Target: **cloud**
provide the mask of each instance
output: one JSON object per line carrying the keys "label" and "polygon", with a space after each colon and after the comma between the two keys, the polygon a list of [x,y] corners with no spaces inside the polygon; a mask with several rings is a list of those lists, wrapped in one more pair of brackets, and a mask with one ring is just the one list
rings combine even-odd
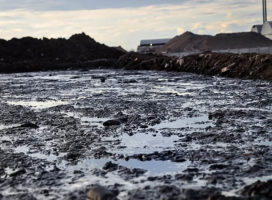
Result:
{"label": "cloud", "polygon": [[153,5],[172,4],[179,4],[189,0],[166,0],[168,1],[162,0],[116,0],[112,1],[106,0],[63,0],[21,0],[0,0],[0,10],[5,11],[3,10],[26,9],[36,11],[46,11],[53,10],[57,11],[72,10],[87,10],[85,9],[92,10],[96,9],[117,8],[131,8],[147,6]]}
{"label": "cloud", "polygon": [[[121,45],[128,49],[136,48],[141,39],[164,38],[172,37],[185,31],[191,31],[202,34],[215,34],[219,32],[248,31],[253,24],[261,23],[261,6],[255,0],[241,1],[227,0],[229,1],[217,0],[193,0],[189,1],[181,1],[177,4],[167,4],[151,5],[139,7],[123,8],[88,9],[88,5],[85,10],[44,10],[44,11],[29,9],[23,9],[7,10],[0,12],[0,38],[7,38],[28,36],[43,37],[68,37],[72,34],[81,32],[85,32],[100,42],[114,46]],[[32,0],[22,0],[29,3],[35,2]],[[48,0],[49,2],[58,2],[54,0]],[[5,0],[0,0],[0,4]],[[71,0],[66,1],[71,3]],[[117,2],[124,2],[124,0]]]}
{"label": "cloud", "polygon": [[178,27],[177,30],[177,34],[179,35],[183,34],[186,30],[180,27]]}

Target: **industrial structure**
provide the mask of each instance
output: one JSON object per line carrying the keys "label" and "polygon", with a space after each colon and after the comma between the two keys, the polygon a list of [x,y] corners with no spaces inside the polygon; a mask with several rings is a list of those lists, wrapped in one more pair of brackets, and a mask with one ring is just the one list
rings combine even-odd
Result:
{"label": "industrial structure", "polygon": [[171,40],[172,38],[168,39],[156,39],[146,40],[142,40],[140,41],[140,45],[138,46],[137,51],[140,53],[145,53],[143,54],[150,53],[154,53],[157,49],[161,47]]}
{"label": "industrial structure", "polygon": [[263,18],[263,24],[258,25],[254,25],[251,30],[252,32],[256,32],[261,34],[266,37],[270,39],[272,39],[272,21],[268,21],[267,18],[267,2],[266,0],[262,0],[262,6],[263,12],[262,10]]}
{"label": "industrial structure", "polygon": [[[272,54],[272,47],[271,43],[272,37],[272,21],[268,21],[267,16],[267,0],[262,0],[262,6],[263,24],[253,25],[251,32],[259,33],[254,35],[255,34],[249,32],[241,33],[219,34],[215,36],[206,37],[202,38],[204,42],[198,42],[195,46],[190,46],[194,41],[202,41],[199,35],[194,39],[193,35],[188,44],[188,37],[185,37],[185,39],[180,39],[181,42],[179,44],[179,37],[183,37],[183,35],[178,36],[174,38],[168,39],[161,39],[141,40],[137,50],[140,53],[146,54],[149,53],[159,53],[164,54],[170,56],[177,56],[181,57],[189,55],[194,54],[200,53],[204,51],[202,45],[215,44],[220,47],[213,46],[209,48],[209,51],[220,53],[234,53],[238,54],[247,53]],[[177,50],[170,50],[165,47],[171,43],[171,47]],[[188,45],[190,48],[183,48],[177,46]],[[232,38],[231,42],[227,42],[231,40],[228,38]],[[239,41],[237,42],[233,42],[234,41]]]}

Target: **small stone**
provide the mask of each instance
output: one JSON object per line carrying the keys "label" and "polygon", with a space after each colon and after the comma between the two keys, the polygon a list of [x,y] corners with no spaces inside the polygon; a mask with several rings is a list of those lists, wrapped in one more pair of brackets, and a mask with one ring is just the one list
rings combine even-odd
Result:
{"label": "small stone", "polygon": [[189,174],[176,174],[175,177],[175,179],[180,180],[188,181],[188,182],[193,180],[193,176]]}
{"label": "small stone", "polygon": [[24,124],[19,127],[24,128],[38,129],[40,127],[38,125],[28,122]]}
{"label": "small stone", "polygon": [[228,167],[226,166],[228,165],[223,164],[214,164],[210,166],[210,170],[220,170]]}
{"label": "small stone", "polygon": [[183,158],[185,157],[180,156],[176,156],[173,160],[175,162],[181,162],[179,163],[184,162],[187,160]]}
{"label": "small stone", "polygon": [[78,153],[74,152],[70,152],[66,155],[66,159],[69,160],[77,160],[81,155]]}
{"label": "small stone", "polygon": [[140,128],[141,128],[145,129],[149,127],[146,125],[141,125]]}
{"label": "small stone", "polygon": [[118,167],[118,165],[114,163],[113,163],[110,161],[106,163],[105,164],[103,167],[104,170],[116,170]]}
{"label": "small stone", "polygon": [[94,186],[96,187],[91,188],[88,193],[87,196],[88,196],[88,200],[116,200],[116,195],[109,190],[104,187],[100,186]]}
{"label": "small stone", "polygon": [[19,175],[25,174],[26,172],[27,171],[23,168],[20,169],[10,174],[11,177],[15,177]]}
{"label": "small stone", "polygon": [[109,120],[103,123],[103,125],[107,127],[110,126],[117,126],[121,125],[121,121],[119,120]]}
{"label": "small stone", "polygon": [[270,181],[264,182],[258,181],[252,184],[245,187],[241,192],[243,196],[250,197],[258,197],[255,199],[272,199],[272,180],[268,180]]}
{"label": "small stone", "polygon": [[106,78],[105,77],[101,77],[100,80],[103,84],[106,80]]}

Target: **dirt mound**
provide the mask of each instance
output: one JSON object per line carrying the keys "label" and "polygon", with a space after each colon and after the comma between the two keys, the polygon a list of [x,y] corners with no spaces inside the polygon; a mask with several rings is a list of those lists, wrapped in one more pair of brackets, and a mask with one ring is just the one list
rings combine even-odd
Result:
{"label": "dirt mound", "polygon": [[[8,41],[4,40],[0,40],[0,71],[2,72],[31,71],[44,70],[48,69],[52,70],[56,66],[60,65],[64,66],[65,64],[70,65],[79,65],[79,63],[84,63],[96,60],[107,59],[116,59],[125,53],[124,52],[116,48],[106,46],[95,41],[95,40],[84,33],[72,35],[69,39],[60,38],[56,39],[47,39],[49,38],[38,39],[30,37],[25,37],[20,39],[14,38]],[[44,67],[41,70],[40,67]]]}
{"label": "dirt mound", "polygon": [[208,35],[199,35],[189,32],[185,32],[184,34],[175,37],[160,49],[160,51],[174,52],[193,51],[205,51],[214,50],[227,49],[248,48],[261,47],[272,46],[272,40],[269,39],[257,33],[252,32],[248,32],[223,34],[218,34],[214,36]]}
{"label": "dirt mound", "polygon": [[172,57],[163,56],[150,54],[146,55],[134,53],[128,53],[120,57],[117,62],[117,67],[126,69],[131,70],[163,70],[170,71],[187,72],[208,75],[212,75],[246,79],[253,79],[272,80],[272,55],[244,54],[236,54],[208,53],[208,52],[204,54],[199,54],[187,56],[182,58]]}

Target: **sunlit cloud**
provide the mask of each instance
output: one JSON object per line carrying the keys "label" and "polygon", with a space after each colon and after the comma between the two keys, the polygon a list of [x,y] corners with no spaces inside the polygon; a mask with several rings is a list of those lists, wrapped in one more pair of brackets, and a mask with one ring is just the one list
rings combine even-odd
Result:
{"label": "sunlit cloud", "polygon": [[241,1],[228,0],[227,2],[222,0],[213,1],[203,0],[193,0],[189,1],[180,1],[180,3],[151,5],[139,7],[112,8],[96,9],[54,10],[24,9],[3,9],[0,13],[0,37],[7,39],[14,37],[32,36],[37,37],[68,37],[75,33],[84,32],[102,43],[112,46],[121,45],[129,50],[136,47],[141,39],[158,38],[166,38],[173,37],[186,31],[191,31],[202,34],[215,34],[219,32],[226,32],[249,31],[252,25],[261,23],[261,6],[260,2],[255,0]]}
{"label": "sunlit cloud", "polygon": [[180,27],[177,28],[177,33],[178,35],[183,34],[186,30],[184,28]]}

